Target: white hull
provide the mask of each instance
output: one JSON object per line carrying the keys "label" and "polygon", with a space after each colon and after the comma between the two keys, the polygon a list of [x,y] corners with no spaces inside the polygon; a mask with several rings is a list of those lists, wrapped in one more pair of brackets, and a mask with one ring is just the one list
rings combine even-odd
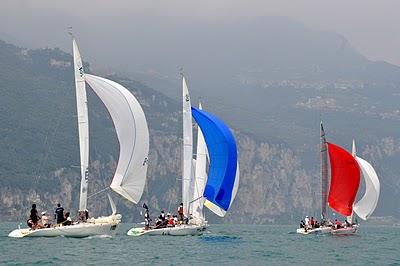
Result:
{"label": "white hull", "polygon": [[89,222],[85,223],[81,223],[67,226],[59,226],[48,228],[39,229],[31,230],[30,228],[16,229],[9,233],[9,237],[17,238],[28,237],[55,237],[60,236],[71,237],[75,237],[79,238],[91,236],[112,236],[115,234],[117,226],[120,222],[121,215],[116,216],[102,217],[95,219],[89,219]]}
{"label": "white hull", "polygon": [[332,229],[330,228],[332,227],[319,227],[321,228],[308,229],[306,232],[304,228],[298,228],[296,231],[297,233],[306,235],[311,234],[330,234]]}
{"label": "white hull", "polygon": [[358,225],[354,225],[350,227],[339,228],[341,229],[335,229],[331,227],[323,227],[312,229],[305,231],[304,228],[298,228],[296,231],[297,233],[305,235],[312,234],[327,234],[340,235],[344,235],[355,234],[357,231],[359,226]]}
{"label": "white hull", "polygon": [[357,231],[359,226],[358,225],[354,225],[350,227],[348,227],[337,229],[332,229],[332,232],[330,232],[334,235],[344,235],[355,234]]}
{"label": "white hull", "polygon": [[127,235],[131,236],[152,235],[166,235],[179,236],[196,235],[200,235],[206,230],[207,226],[208,225],[179,225],[179,226],[163,228],[145,230],[143,227],[139,228],[131,228],[127,233]]}

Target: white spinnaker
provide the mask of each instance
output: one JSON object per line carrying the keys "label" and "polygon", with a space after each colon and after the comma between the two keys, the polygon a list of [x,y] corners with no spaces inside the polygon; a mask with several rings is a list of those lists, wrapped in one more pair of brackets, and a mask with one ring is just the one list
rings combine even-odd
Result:
{"label": "white spinnaker", "polygon": [[142,195],[146,178],[149,147],[149,135],[147,123],[143,110],[136,98],[125,88],[121,85],[113,81],[92,75],[86,74],[85,80],[99,97],[109,111],[115,127],[120,146],[119,158],[116,170],[110,188],[132,202],[137,203],[140,199]]}
{"label": "white spinnaker", "polygon": [[[226,213],[226,211],[218,206],[207,200],[205,200],[204,205],[205,206],[210,210],[220,217],[224,217]],[[236,196],[238,191],[240,175],[239,170],[239,164],[237,161],[237,166],[234,184],[233,188],[232,193],[231,201],[229,207],[230,208]]]}
{"label": "white spinnaker", "polygon": [[189,212],[189,203],[191,200],[190,196],[191,192],[190,187],[191,189],[192,177],[193,176],[192,169],[193,165],[192,161],[193,155],[193,144],[192,121],[192,117],[190,97],[187,86],[184,76],[182,81],[183,93],[183,141],[183,158],[182,181],[182,200],[184,212],[184,215],[188,216]]}
{"label": "white spinnaker", "polygon": [[380,190],[380,183],[377,175],[373,167],[365,160],[359,157],[355,157],[360,167],[365,180],[366,190],[364,196],[355,204],[353,209],[356,214],[361,218],[365,220],[372,214],[376,207],[379,198]]}
{"label": "white spinnaker", "polygon": [[89,150],[89,133],[88,114],[87,99],[85,83],[85,76],[81,57],[75,39],[73,39],[73,51],[74,67],[75,85],[76,91],[77,111],[79,138],[81,169],[81,182],[80,193],[79,210],[83,211],[87,209],[88,178]]}
{"label": "white spinnaker", "polygon": [[[194,189],[192,199],[193,203],[192,204],[192,217],[204,219],[203,210],[203,204],[204,202],[203,195],[207,178],[207,173],[206,169],[207,165],[207,147],[200,127],[198,127],[197,142],[196,159],[195,170],[194,185]],[[203,109],[200,103],[199,105],[199,109]]]}

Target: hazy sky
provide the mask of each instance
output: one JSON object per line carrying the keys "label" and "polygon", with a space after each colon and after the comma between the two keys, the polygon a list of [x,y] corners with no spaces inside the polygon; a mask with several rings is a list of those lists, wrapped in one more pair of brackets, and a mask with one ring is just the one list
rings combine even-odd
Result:
{"label": "hazy sky", "polygon": [[303,23],[308,27],[318,30],[333,30],[343,35],[363,54],[372,59],[383,60],[400,65],[400,31],[398,27],[400,20],[398,13],[400,9],[400,1],[392,0],[337,0],[333,1],[315,0],[282,0],[276,1],[258,0],[224,0],[220,1],[214,0],[191,1],[185,0],[145,0],[141,1],[127,0],[88,0],[82,1],[70,0],[66,1],[50,0],[15,0],[11,1],[2,1],[0,5],[0,38],[20,45],[29,47],[58,46],[67,51],[72,50],[66,31],[67,26],[73,26],[75,34],[79,37],[79,45],[85,48],[84,56],[87,60],[96,62],[95,58],[108,47],[101,47],[102,38],[113,38],[116,44],[115,48],[120,50],[127,49],[128,45],[118,45],[124,42],[134,42],[135,36],[130,35],[130,28],[140,31],[146,32],[147,22],[154,28],[160,27],[160,34],[169,30],[162,27],[166,23],[190,24],[215,23],[226,23],[250,20],[262,16],[284,16]]}

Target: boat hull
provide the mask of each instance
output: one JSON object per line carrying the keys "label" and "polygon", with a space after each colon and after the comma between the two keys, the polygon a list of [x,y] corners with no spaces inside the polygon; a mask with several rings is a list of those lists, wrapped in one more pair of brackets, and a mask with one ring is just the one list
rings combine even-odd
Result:
{"label": "boat hull", "polygon": [[55,237],[60,236],[71,237],[75,237],[79,238],[93,236],[109,236],[111,237],[115,234],[118,223],[81,223],[76,225],[64,226],[59,226],[55,227],[32,230],[30,228],[16,229],[10,232],[8,236],[13,238],[34,237]]}
{"label": "boat hull", "polygon": [[298,228],[296,231],[297,233],[305,235],[314,234],[325,234],[342,235],[346,235],[355,234],[357,231],[359,226],[357,225],[352,225],[351,227],[347,227],[336,229],[335,229],[331,227],[323,227],[312,229],[307,230],[307,232],[303,229],[305,228]]}
{"label": "boat hull", "polygon": [[163,228],[146,230],[142,227],[138,228],[131,228],[127,233],[127,235],[131,236],[152,235],[164,235],[179,236],[196,235],[200,235],[206,230],[207,226],[205,225],[179,225],[181,226]]}
{"label": "boat hull", "polygon": [[322,227],[318,228],[310,229],[306,231],[305,230],[304,228],[298,228],[296,231],[297,233],[305,235],[314,234],[330,234],[332,230],[331,227]]}
{"label": "boat hull", "polygon": [[355,234],[357,231],[359,226],[358,225],[354,225],[350,227],[346,227],[337,229],[332,229],[332,232],[330,232],[334,235],[348,235]]}

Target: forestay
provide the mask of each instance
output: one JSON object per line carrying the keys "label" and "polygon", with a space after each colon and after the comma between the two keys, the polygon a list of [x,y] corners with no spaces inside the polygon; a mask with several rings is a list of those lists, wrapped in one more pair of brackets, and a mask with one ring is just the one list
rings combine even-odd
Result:
{"label": "forestay", "polygon": [[229,208],[234,195],[234,190],[237,170],[237,150],[236,143],[232,134],[228,127],[219,119],[213,115],[202,110],[192,107],[192,112],[193,116],[203,133],[210,158],[209,174],[204,192],[204,197],[211,203],[221,208],[226,212]]}
{"label": "forestay", "polygon": [[89,151],[89,133],[88,114],[87,99],[85,83],[85,76],[81,56],[77,45],[75,39],[73,39],[73,50],[74,66],[75,86],[76,90],[77,112],[78,124],[79,138],[81,170],[81,184],[80,191],[79,210],[82,211],[87,210],[88,177]]}
{"label": "forestay", "polygon": [[365,220],[372,214],[376,207],[379,198],[380,190],[380,183],[377,175],[373,167],[366,161],[359,157],[355,157],[360,167],[365,180],[366,190],[364,196],[355,204],[353,209],[356,214],[361,218]]}
{"label": "forestay", "polygon": [[148,127],[143,110],[135,97],[125,88],[119,84],[110,80],[92,75],[86,74],[85,79],[86,81],[99,97],[108,110],[114,123],[120,146],[119,158],[116,170],[110,188],[132,202],[137,203],[140,199],[144,188],[148,163],[149,139]]}

